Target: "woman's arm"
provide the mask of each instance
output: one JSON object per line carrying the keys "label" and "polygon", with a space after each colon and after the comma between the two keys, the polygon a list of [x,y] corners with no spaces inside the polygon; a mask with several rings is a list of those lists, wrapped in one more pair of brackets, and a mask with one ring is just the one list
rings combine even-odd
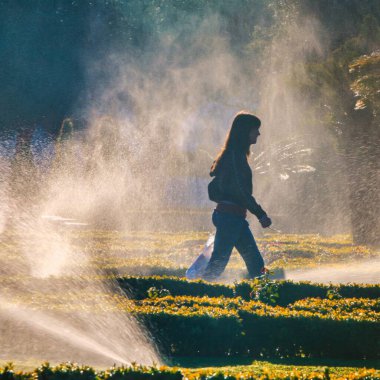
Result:
{"label": "woman's arm", "polygon": [[244,185],[244,180],[242,177],[242,167],[239,167],[237,160],[236,153],[232,150],[232,175],[233,185],[236,190],[235,193],[241,203],[241,205],[248,209],[251,213],[255,215],[259,220],[265,216],[266,216],[266,212],[262,208],[256,201],[254,197],[249,192]]}

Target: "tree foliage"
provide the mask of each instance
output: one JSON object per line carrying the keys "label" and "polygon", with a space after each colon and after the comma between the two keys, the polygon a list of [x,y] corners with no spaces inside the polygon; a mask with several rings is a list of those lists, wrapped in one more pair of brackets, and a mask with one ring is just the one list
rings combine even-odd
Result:
{"label": "tree foliage", "polygon": [[379,114],[380,106],[380,52],[376,51],[369,55],[363,55],[356,59],[349,65],[351,74],[353,78],[351,85],[351,89],[354,93],[357,100],[355,106],[356,110],[370,107],[375,117]]}
{"label": "tree foliage", "polygon": [[[308,120],[336,132],[337,146],[347,162],[352,220],[357,243],[376,242],[376,230],[380,228],[378,219],[378,165],[380,153],[376,143],[379,137],[379,70],[380,2],[376,0],[244,0],[233,1],[191,0],[90,0],[77,1],[50,0],[0,0],[0,81],[1,85],[0,102],[0,131],[6,129],[18,130],[39,124],[57,136],[62,120],[70,116],[84,117],[88,103],[95,103],[99,95],[93,88],[107,88],[109,84],[107,58],[122,51],[129,61],[140,67],[154,60],[157,46],[165,46],[166,64],[172,62],[184,68],[191,62],[193,52],[181,48],[194,43],[199,36],[194,31],[204,23],[224,40],[238,59],[251,64],[252,70],[247,78],[258,88],[262,79],[261,91],[267,85],[263,80],[270,61],[274,71],[291,64],[295,67],[286,84],[299,89],[298,101],[300,105],[313,103],[313,107],[304,110]],[[309,42],[293,33],[296,26],[305,24],[305,20],[314,21],[318,28],[321,51],[307,50]],[[271,45],[279,36],[293,59],[291,63],[287,54],[274,58]],[[151,65],[146,75],[156,76],[163,72]]]}
{"label": "tree foliage", "polygon": [[[338,149],[345,161],[347,182],[349,191],[349,204],[354,238],[356,243],[379,243],[378,231],[380,227],[378,218],[380,201],[378,193],[379,181],[378,175],[380,158],[378,143],[380,135],[378,119],[379,109],[379,65],[378,52],[380,36],[380,3],[376,1],[346,1],[324,0],[316,2],[309,0],[291,0],[279,2],[281,19],[290,19],[299,24],[306,18],[318,21],[320,43],[323,48],[318,53],[302,56],[295,62],[292,74],[292,82],[311,106],[311,112],[316,116],[314,121],[334,132]],[[305,67],[306,71],[301,73],[296,69],[300,66]],[[283,33],[283,28],[279,27],[279,33]]]}

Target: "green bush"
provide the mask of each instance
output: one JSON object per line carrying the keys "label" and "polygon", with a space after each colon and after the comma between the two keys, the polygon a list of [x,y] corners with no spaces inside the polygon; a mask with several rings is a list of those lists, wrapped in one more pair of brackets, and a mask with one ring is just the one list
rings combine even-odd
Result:
{"label": "green bush", "polygon": [[[328,298],[330,293],[328,292],[332,290],[344,298],[366,298],[373,299],[380,298],[380,285],[361,285],[357,284],[339,285],[335,286],[306,282],[279,281],[278,280],[276,290],[278,293],[278,297],[276,297],[276,304],[282,306],[286,306],[299,300],[306,298]],[[242,297],[243,299],[248,300],[252,298],[252,293],[255,293],[257,289],[257,280],[251,281],[243,281],[235,284],[235,294]]]}
{"label": "green bush", "polygon": [[299,356],[353,359],[377,359],[380,351],[379,341],[380,327],[377,313],[370,308],[376,307],[376,302],[368,300],[353,300],[347,304],[342,300],[322,300],[316,299],[309,303],[305,301],[288,308],[277,306],[273,307],[257,301],[243,302],[239,299],[218,298],[167,297],[159,299],[138,301],[134,313],[143,320],[154,336],[158,345],[166,354],[179,356],[194,355],[204,356],[249,355],[272,357],[290,357]]}
{"label": "green bush", "polygon": [[152,299],[166,297],[166,296],[170,296],[170,292],[166,289],[157,289],[156,287],[152,287],[148,289],[147,294],[148,298]]}
{"label": "green bush", "polygon": [[276,315],[276,316],[254,313],[248,310],[240,310],[239,315],[241,319],[244,333],[244,343],[242,343],[251,354],[269,357],[292,357],[296,356],[319,357],[346,359],[374,359],[379,358],[380,346],[379,342],[380,330],[380,324],[366,321],[340,320],[316,317]]}
{"label": "green bush", "polygon": [[202,296],[217,297],[221,296],[230,297],[234,297],[233,288],[227,285],[215,284],[211,284],[200,280],[194,281],[187,281],[185,278],[152,276],[148,277],[141,276],[143,277],[126,277],[118,278],[117,281],[120,287],[127,293],[130,298],[137,299],[143,299],[147,297],[147,291],[153,287],[159,289],[166,289],[173,295],[181,295]]}
{"label": "green bush", "polygon": [[70,363],[65,363],[52,368],[48,363],[44,363],[34,371],[34,379],[43,380],[53,380],[57,379],[62,380],[74,380],[78,379],[85,380],[97,380],[97,375],[95,371],[92,367],[86,366],[80,366],[76,364]]}
{"label": "green bush", "polygon": [[216,371],[212,368],[196,370],[182,369],[166,367],[150,367],[138,366],[133,364],[127,367],[113,367],[107,370],[96,372],[93,368],[86,366],[79,366],[75,364],[67,363],[52,367],[47,362],[40,367],[32,372],[23,373],[23,372],[14,373],[11,367],[0,368],[0,379],[31,380],[38,380],[47,379],[51,380],[74,379],[80,379],[87,378],[98,380],[180,380],[184,379],[199,380],[253,380],[257,379],[274,380],[298,379],[309,380],[339,380],[343,379],[356,380],[380,380],[378,371],[371,369],[361,369],[355,372],[348,372],[344,377],[340,374],[330,373],[328,366],[323,371],[319,370],[312,371],[294,368],[290,370],[285,370],[279,371],[276,369],[263,368],[258,375],[249,370],[242,369],[239,373],[232,373],[228,370],[224,371],[220,370]]}
{"label": "green bush", "polygon": [[171,356],[223,356],[238,353],[241,339],[242,330],[240,321],[236,315],[222,315],[217,318],[213,315],[203,314],[199,315],[195,314],[169,314],[163,311],[155,313],[138,313],[139,317],[149,329],[156,343],[164,354]]}
{"label": "green bush", "polygon": [[182,380],[184,375],[178,370],[165,367],[160,368],[154,367],[147,367],[134,365],[126,367],[113,367],[108,370],[96,372],[94,368],[87,366],[81,366],[71,363],[65,363],[52,367],[49,363],[45,363],[30,373],[25,373],[21,372],[15,373],[12,366],[7,366],[0,369],[0,379],[5,380],[74,380],[78,379],[85,380],[169,380]]}
{"label": "green bush", "polygon": [[336,313],[349,315],[354,318],[358,314],[363,314],[363,319],[371,320],[380,322],[380,299],[341,298],[339,299],[324,299],[309,298],[300,300],[288,306],[289,309],[296,310],[306,310],[316,312],[320,314],[331,314],[332,310]]}
{"label": "green bush", "polygon": [[[278,281],[265,279],[257,280],[245,280],[230,286],[226,285],[205,282],[201,280],[193,281],[187,281],[186,279],[175,277],[146,276],[138,277],[129,276],[117,278],[118,285],[133,299],[146,299],[149,288],[164,289],[168,290],[172,296],[178,296],[184,295],[195,296],[199,296],[218,297],[222,296],[231,298],[237,296],[239,296],[246,300],[250,300],[257,290],[258,281],[263,283],[265,290],[262,294],[261,298],[273,299],[272,295],[278,292],[278,296],[274,296],[277,305],[284,306],[305,298],[328,298],[328,291],[333,290],[341,296],[345,298],[367,298],[371,299],[380,298],[380,285],[366,285],[352,284],[335,286],[306,282]],[[265,285],[264,281],[276,285],[270,289]]]}
{"label": "green bush", "polygon": [[0,380],[33,380],[33,375],[30,373],[16,372],[15,373],[14,368],[12,363],[9,363],[2,368],[0,368]]}
{"label": "green bush", "polygon": [[166,380],[182,380],[183,376],[181,372],[177,370],[169,369],[165,368],[147,367],[133,365],[129,367],[115,367],[108,370],[99,374],[99,379],[104,380]]}

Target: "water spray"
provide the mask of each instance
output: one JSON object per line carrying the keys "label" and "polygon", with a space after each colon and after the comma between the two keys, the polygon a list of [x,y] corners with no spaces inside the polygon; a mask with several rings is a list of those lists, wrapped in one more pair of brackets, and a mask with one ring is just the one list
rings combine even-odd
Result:
{"label": "water spray", "polygon": [[274,228],[272,227],[268,227],[269,229],[279,234],[282,234],[282,231]]}

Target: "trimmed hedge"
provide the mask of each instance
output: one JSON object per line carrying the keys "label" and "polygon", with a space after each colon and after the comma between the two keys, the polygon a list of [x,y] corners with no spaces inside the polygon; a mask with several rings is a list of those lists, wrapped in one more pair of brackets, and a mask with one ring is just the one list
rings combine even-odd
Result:
{"label": "trimmed hedge", "polygon": [[357,306],[363,307],[364,315],[360,312],[352,315],[339,309],[342,300],[336,300],[337,309],[331,304],[330,313],[326,313],[327,307],[321,312],[313,310],[317,302],[324,303],[316,299],[309,309],[306,304],[297,309],[269,306],[257,301],[242,303],[237,299],[231,301],[225,298],[215,299],[183,297],[165,297],[161,299],[139,301],[133,312],[145,322],[165,354],[178,356],[197,355],[202,356],[251,355],[265,357],[290,357],[299,356],[353,359],[379,359],[380,347],[380,324],[375,320],[379,316],[373,311],[366,321],[365,316],[365,307],[370,307],[375,303],[356,299]]}
{"label": "trimmed hedge", "polygon": [[237,315],[225,315],[217,318],[213,315],[206,314],[198,315],[170,314],[162,312],[160,313],[137,313],[139,319],[143,321],[150,331],[161,351],[168,356],[221,356],[238,354],[244,352],[241,348],[242,327]]}
{"label": "trimmed hedge", "polygon": [[[282,306],[286,306],[299,300],[307,298],[327,298],[328,291],[332,289],[345,298],[364,298],[375,299],[380,298],[380,285],[377,284],[373,285],[367,284],[363,285],[357,284],[343,284],[335,286],[316,283],[304,282],[294,282],[286,280],[287,281],[276,281],[279,295],[277,302],[278,305]],[[236,294],[248,301],[251,297],[251,293],[253,290],[254,281],[243,281],[234,285]]]}
{"label": "trimmed hedge", "polygon": [[305,310],[317,312],[321,314],[329,314],[333,310],[342,314],[354,315],[361,312],[366,319],[372,319],[371,316],[375,317],[377,322],[380,322],[380,299],[345,298],[332,300],[326,299],[308,298],[295,302],[294,304],[288,305],[289,308],[295,310]]}
{"label": "trimmed hedge", "polygon": [[120,287],[127,293],[130,298],[137,299],[143,299],[147,297],[147,291],[152,287],[159,289],[165,289],[169,290],[170,294],[179,296],[183,295],[200,296],[218,297],[222,296],[227,297],[234,297],[234,289],[230,286],[219,284],[211,284],[200,280],[194,281],[187,281],[186,279],[175,277],[163,277],[157,276],[143,277],[134,277],[126,277],[118,278],[117,281]]}
{"label": "trimmed hedge", "polygon": [[0,380],[88,380],[106,380],[110,379],[115,380],[183,380],[183,375],[178,369],[165,367],[147,367],[134,365],[125,367],[114,367],[104,371],[97,371],[93,368],[89,366],[83,366],[73,363],[66,363],[53,367],[48,363],[44,363],[32,372],[14,372],[12,366],[7,366],[0,369]]}
{"label": "trimmed hedge", "polygon": [[338,320],[328,318],[293,316],[288,317],[284,316],[259,315],[242,309],[239,313],[242,323],[242,328],[244,332],[244,345],[252,354],[270,357],[276,356],[283,357],[305,356],[310,357],[323,357],[345,359],[360,359],[379,358],[380,346],[379,342],[380,330],[380,324],[366,321]]}
{"label": "trimmed hedge", "polygon": [[241,297],[233,298],[220,297],[216,298],[183,296],[165,296],[167,297],[132,301],[128,300],[125,304],[125,310],[132,312],[160,313],[163,311],[168,314],[195,315],[201,315],[206,314],[218,318],[222,316],[238,315],[239,310],[244,309],[256,312],[261,314],[265,313],[274,316],[303,317],[316,317],[324,319],[365,321],[370,322],[380,322],[380,315],[379,310],[380,304],[380,300],[360,299],[343,299],[333,300],[314,298],[310,298],[298,301],[288,307],[274,306],[269,306],[260,301],[252,301],[244,302]]}
{"label": "trimmed hedge", "polygon": [[[246,300],[250,300],[254,285],[254,281],[245,280],[230,286],[226,285],[205,282],[201,280],[193,281],[187,281],[185,278],[152,276],[148,277],[138,277],[129,276],[116,279],[119,285],[132,299],[143,299],[147,297],[147,292],[149,288],[154,287],[158,289],[167,289],[173,297],[179,295],[218,297],[222,296],[231,298],[237,296],[239,296]],[[278,305],[285,306],[299,300],[306,298],[327,298],[327,292],[332,288],[344,298],[366,298],[373,299],[380,298],[380,285],[367,285],[351,284],[334,286],[315,283],[303,282],[294,282],[286,280],[287,281],[275,281],[278,287],[279,297],[277,303]]]}
{"label": "trimmed hedge", "polygon": [[272,380],[337,380],[343,378],[349,380],[380,380],[379,372],[373,369],[361,369],[356,372],[351,372],[342,376],[338,374],[332,374],[328,367],[313,372],[303,371],[296,368],[290,371],[279,371],[263,368],[259,375],[248,371],[242,371],[236,374],[210,369],[192,370],[164,367],[147,367],[134,365],[126,367],[114,367],[104,371],[97,371],[93,368],[88,366],[80,366],[76,364],[67,363],[52,367],[47,363],[41,366],[32,372],[14,372],[10,365],[0,369],[0,380],[111,380],[208,380],[255,380],[259,379]]}
{"label": "trimmed hedge", "polygon": [[296,283],[289,281],[280,282],[280,300],[281,304],[287,305],[304,298],[314,298],[318,297],[323,298],[327,298],[327,292],[332,289],[345,298],[364,298],[375,299],[380,297],[380,285],[377,285],[341,284],[337,286],[317,284],[315,284],[304,282]]}

